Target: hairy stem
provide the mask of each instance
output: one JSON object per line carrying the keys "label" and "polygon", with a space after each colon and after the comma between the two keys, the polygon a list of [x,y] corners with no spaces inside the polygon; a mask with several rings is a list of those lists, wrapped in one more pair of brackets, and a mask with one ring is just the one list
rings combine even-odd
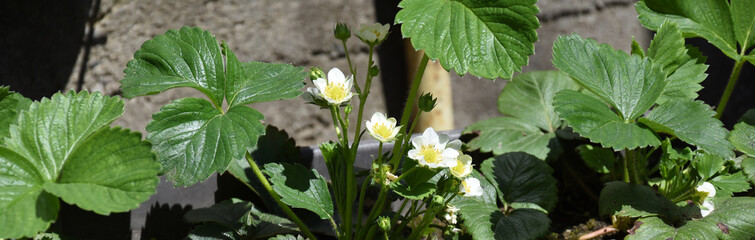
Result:
{"label": "hairy stem", "polygon": [[297,225],[299,229],[306,237],[314,240],[316,237],[312,234],[308,228],[298,217],[286,204],[281,201],[281,197],[275,192],[269,182],[251,156],[247,151],[246,155],[246,159],[250,165],[253,171],[269,194],[272,196],[275,201],[281,208],[288,217]]}
{"label": "hairy stem", "polygon": [[[414,106],[417,96],[419,87],[426,68],[429,57],[425,54],[420,61],[418,68],[412,83],[404,110],[401,117],[401,122],[400,126],[404,126],[404,134],[397,139],[396,143],[403,143],[404,138],[410,137],[411,132],[409,132],[410,128],[406,127],[409,121],[409,117]],[[390,162],[394,169],[395,170],[403,152],[398,152],[396,151],[403,148],[402,144],[395,144],[393,150],[394,154]]]}
{"label": "hairy stem", "polygon": [[716,108],[716,113],[715,118],[720,119],[725,109],[731,94],[733,91],[741,71],[743,64],[746,60],[743,59],[736,62],[734,66],[727,85],[725,90]]}
{"label": "hairy stem", "polygon": [[360,136],[363,114],[364,107],[368,96],[370,92],[371,83],[372,79],[372,75],[369,70],[373,64],[373,56],[374,46],[370,46],[369,50],[368,65],[366,77],[365,85],[363,89],[359,94],[360,103],[359,104],[355,134],[354,139],[354,146],[357,146],[360,141]]}

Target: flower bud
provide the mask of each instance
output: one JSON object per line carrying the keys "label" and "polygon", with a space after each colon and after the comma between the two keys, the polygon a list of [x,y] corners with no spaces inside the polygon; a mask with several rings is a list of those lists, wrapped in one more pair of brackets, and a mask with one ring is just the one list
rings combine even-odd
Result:
{"label": "flower bud", "polygon": [[373,65],[369,70],[369,74],[373,77],[377,76],[379,74],[379,70],[376,65]]}
{"label": "flower bud", "polygon": [[344,110],[346,116],[347,116],[352,112],[353,108],[351,105],[349,105],[345,107]]}
{"label": "flower bud", "polygon": [[437,98],[433,98],[433,97],[431,93],[423,93],[419,98],[418,104],[418,108],[422,111],[426,112],[430,112],[437,104]]}
{"label": "flower bud", "polygon": [[445,200],[442,196],[436,195],[434,196],[433,197],[433,203],[438,204],[436,205],[440,205],[444,204]]}
{"label": "flower bud", "polygon": [[308,75],[310,79],[311,80],[313,81],[317,79],[323,79],[327,78],[324,76],[326,76],[324,72],[321,68],[317,67],[314,67],[310,68]]}
{"label": "flower bud", "polygon": [[337,23],[336,27],[334,29],[334,35],[337,39],[345,41],[346,40],[349,38],[350,38],[351,34],[350,30],[346,24],[342,23]]}
{"label": "flower bud", "polygon": [[380,228],[385,232],[389,232],[391,228],[391,222],[390,218],[383,216],[381,217],[379,217],[377,221]]}

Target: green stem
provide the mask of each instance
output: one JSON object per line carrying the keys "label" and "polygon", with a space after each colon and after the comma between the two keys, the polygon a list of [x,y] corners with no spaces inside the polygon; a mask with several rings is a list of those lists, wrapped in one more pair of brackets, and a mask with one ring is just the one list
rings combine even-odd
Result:
{"label": "green stem", "polygon": [[629,161],[628,156],[624,156],[623,161],[623,173],[624,171],[623,177],[623,181],[627,183],[631,182],[630,181],[629,166]]}
{"label": "green stem", "polygon": [[366,240],[370,240],[374,238],[375,233],[377,229],[378,224],[373,224],[369,229],[366,236],[367,236]]}
{"label": "green stem", "polygon": [[725,109],[731,94],[735,86],[737,81],[740,74],[741,69],[745,60],[742,59],[736,62],[735,63],[726,88],[716,108],[716,113],[715,117],[720,119]]}
{"label": "green stem", "polygon": [[[345,52],[345,56],[349,65],[349,70],[352,75],[352,76],[356,76],[355,68],[353,68],[352,64],[348,50],[346,43],[346,40],[342,40],[342,44]],[[358,86],[356,82],[355,81],[355,86],[358,92],[360,91]]]}
{"label": "green stem", "polygon": [[629,176],[624,178],[626,179],[629,178],[629,182],[632,182],[638,184],[643,184],[644,181],[642,179],[640,175],[640,172],[638,168],[639,162],[638,155],[637,151],[640,151],[638,150],[626,150],[625,155],[626,155],[626,159],[625,159],[628,170],[626,170]]}
{"label": "green stem", "polygon": [[373,63],[372,60],[372,56],[374,48],[373,46],[370,46],[370,51],[369,56],[367,62],[367,77],[365,77],[364,86],[361,93],[359,93],[359,109],[357,115],[357,129],[354,133],[354,146],[358,146],[360,141],[359,134],[362,130],[362,116],[364,113],[364,105],[367,101],[367,98],[370,94],[370,87],[372,84],[372,74],[370,74],[370,69]]}
{"label": "green stem", "polygon": [[364,200],[366,193],[367,186],[369,185],[369,182],[372,178],[372,176],[368,176],[362,184],[360,192],[359,199],[357,217],[357,222],[356,227],[354,231],[358,233],[360,229],[362,226],[362,217],[364,206]]}
{"label": "green stem", "polygon": [[[387,194],[383,194],[388,192],[388,188],[387,186],[383,186],[376,202],[369,214],[368,217],[366,224],[370,224],[375,221],[375,220],[379,214],[382,210],[385,199]],[[362,230],[358,235],[357,239],[364,239],[364,236],[368,233],[363,231],[365,229],[362,229]]]}
{"label": "green stem", "polygon": [[298,226],[300,231],[308,238],[315,240],[316,238],[310,231],[306,225],[298,218],[288,206],[281,201],[281,197],[274,191],[267,179],[262,172],[254,160],[253,160],[251,155],[247,151],[246,155],[246,159],[250,165],[253,171],[260,181],[263,186],[281,208],[288,217]]}
{"label": "green stem", "polygon": [[421,167],[416,166],[398,176],[396,180],[393,181],[395,182],[399,182],[401,180],[410,173],[414,171],[419,168]]}

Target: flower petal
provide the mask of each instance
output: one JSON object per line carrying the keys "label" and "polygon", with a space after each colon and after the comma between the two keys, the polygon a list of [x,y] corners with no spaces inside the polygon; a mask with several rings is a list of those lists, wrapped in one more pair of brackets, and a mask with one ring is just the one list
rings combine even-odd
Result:
{"label": "flower petal", "polygon": [[341,84],[345,82],[345,77],[343,73],[340,69],[336,68],[332,68],[328,73],[328,81],[330,82],[339,83]]}

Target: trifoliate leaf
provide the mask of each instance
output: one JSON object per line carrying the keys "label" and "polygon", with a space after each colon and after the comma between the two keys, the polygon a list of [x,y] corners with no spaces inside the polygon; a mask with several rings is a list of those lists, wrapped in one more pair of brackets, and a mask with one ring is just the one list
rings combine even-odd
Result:
{"label": "trifoliate leaf", "polygon": [[755,158],[755,126],[750,125],[744,122],[740,122],[735,125],[733,130],[730,132],[729,139],[735,148],[735,149],[748,155]]}
{"label": "trifoliate leaf", "polygon": [[[222,51],[217,41],[210,33],[199,28],[185,27],[179,30],[171,30],[144,43],[141,49],[137,51],[125,70],[126,76],[121,82],[124,96],[131,97],[153,94],[175,87],[192,87],[207,95],[211,102],[198,99],[176,101],[163,107],[160,112],[153,115],[153,120],[147,127],[148,139],[156,144],[154,150],[168,175],[175,185],[189,185],[205,179],[215,172],[224,172],[232,159],[240,159],[248,149],[254,146],[257,138],[262,134],[261,114],[243,104],[297,97],[305,74],[302,68],[286,65],[254,62],[246,63],[240,62],[224,42]],[[223,108],[224,99],[227,104],[227,109]]]}
{"label": "trifoliate leaf", "polygon": [[192,87],[207,95],[215,106],[222,105],[224,97],[224,90],[226,82],[222,55],[217,41],[210,32],[197,28],[184,27],[179,30],[169,30],[163,35],[159,35],[145,42],[140,49],[135,52],[134,59],[128,62],[127,67],[124,71],[125,77],[121,81],[123,95],[128,98],[137,96],[155,94],[171,88],[182,87]]}
{"label": "trifoliate leaf", "polygon": [[301,208],[306,209],[315,213],[323,219],[333,218],[333,205],[326,181],[323,177],[318,174],[316,170],[312,169],[308,169],[298,164],[289,164],[267,163],[264,172],[270,176],[270,181],[273,185],[273,189],[280,195],[281,201],[295,208]]}
{"label": "trifoliate leaf", "polygon": [[740,48],[747,50],[754,46],[755,46],[755,4],[754,6],[750,0],[731,0],[731,14],[734,34],[739,44]]}
{"label": "trifoliate leaf", "polygon": [[462,75],[468,72],[473,75],[490,79],[511,77],[515,71],[521,71],[521,67],[527,64],[529,55],[534,54],[534,43],[537,39],[536,29],[540,26],[536,15],[539,11],[535,5],[536,0],[509,1],[435,0],[407,0],[399,3],[400,10],[396,16],[396,24],[402,24],[401,31],[404,38],[410,38],[414,47],[425,51],[429,58],[438,60],[446,70],[453,70]]}
{"label": "trifoliate leaf", "polygon": [[559,116],[567,121],[572,127],[574,131],[594,142],[599,143],[604,147],[616,150],[627,149],[631,149],[648,146],[658,146],[660,142],[654,132],[645,126],[630,122],[626,122],[618,115],[602,102],[584,93],[570,90],[565,90],[558,93],[554,99],[554,107]]}
{"label": "trifoliate leaf", "polygon": [[484,161],[481,166],[481,172],[487,177],[492,179],[492,184],[502,193],[501,200],[507,203],[533,203],[538,205],[548,211],[552,210],[555,206],[557,198],[556,180],[551,175],[553,170],[544,162],[529,154],[519,152],[517,153],[507,153]]}
{"label": "trifoliate leaf", "polygon": [[738,59],[737,46],[732,26],[732,18],[730,12],[730,6],[726,0],[644,0],[636,3],[636,9],[639,14],[639,20],[644,26],[653,30],[658,30],[660,26],[664,21],[675,22],[683,33],[685,37],[700,37],[704,38],[721,50],[725,54],[734,59]]}
{"label": "trifoliate leaf", "polygon": [[578,85],[567,75],[556,71],[540,71],[516,75],[506,86],[499,97],[498,104],[499,111],[507,116],[478,122],[467,127],[465,133],[479,132],[479,137],[472,140],[466,145],[474,150],[479,149],[484,152],[493,152],[493,154],[498,155],[508,152],[526,152],[536,156],[541,159],[545,159],[554,148],[555,136],[555,131],[561,127],[562,121],[552,108],[553,96],[559,91],[565,89],[578,89]]}
{"label": "trifoliate leaf", "polygon": [[602,148],[587,144],[583,145],[579,145],[576,149],[584,162],[589,167],[596,172],[606,174],[610,172],[614,165],[615,158],[613,149]]}
{"label": "trifoliate leaf", "polygon": [[10,127],[10,136],[6,139],[5,146],[0,147],[0,194],[0,238],[12,238],[29,237],[47,228],[56,217],[59,208],[58,197],[81,208],[103,214],[126,211],[137,207],[153,193],[158,182],[159,165],[155,162],[148,143],[141,141],[140,134],[116,128],[108,128],[109,124],[123,113],[123,101],[116,97],[105,97],[98,93],[92,94],[86,92],[76,93],[70,92],[66,94],[55,94],[52,98],[33,103],[27,111],[23,112],[16,123]]}
{"label": "trifoliate leaf", "polygon": [[734,193],[746,191],[750,189],[750,185],[747,177],[743,171],[739,171],[731,174],[725,175],[721,175],[714,178],[709,181],[712,184],[717,188],[716,196],[730,196]]}
{"label": "trifoliate leaf", "polygon": [[215,172],[222,172],[226,170],[230,162],[235,159],[241,159],[247,151],[256,145],[257,138],[264,133],[264,127],[260,121],[264,117],[258,111],[245,106],[230,107],[227,112],[223,113],[206,100],[197,98],[182,98],[162,107],[160,111],[152,115],[153,119],[145,128],[149,133],[147,137],[153,144],[159,160],[163,165],[163,169],[176,186],[190,185],[206,179]]}
{"label": "trifoliate leaf", "polygon": [[614,49],[610,46],[605,44],[599,44],[593,39],[584,39],[577,34],[566,36],[560,36],[554,44],[553,51],[553,64],[557,68],[573,77],[578,82],[610,104],[619,115],[622,121],[631,122],[646,112],[655,102],[663,92],[667,83],[660,66],[656,66],[649,58],[642,58],[636,55],[630,55]]}
{"label": "trifoliate leaf", "polygon": [[22,95],[14,92],[10,92],[8,87],[0,87],[0,116],[3,116],[0,119],[0,144],[4,141],[3,139],[9,135],[9,129],[11,124],[15,123],[17,119],[20,112],[24,110],[28,110],[31,103],[31,100],[22,96]]}
{"label": "trifoliate leaf", "polygon": [[[536,239],[545,235],[549,227],[550,221],[545,213],[540,210],[525,208],[518,208],[514,209],[506,215],[497,207],[495,198],[496,190],[494,186],[475,170],[471,176],[479,179],[483,190],[483,195],[479,197],[456,197],[450,204],[458,208],[464,225],[475,240],[498,239]],[[542,163],[542,161],[535,159],[538,162]]]}
{"label": "trifoliate leaf", "polygon": [[306,85],[302,81],[307,74],[302,67],[295,67],[289,64],[283,64],[256,62],[243,63],[238,60],[233,52],[232,53],[225,43],[223,44],[224,52],[227,56],[227,81],[225,91],[226,96],[229,106],[233,106],[242,105],[259,102],[264,102],[298,97],[301,93],[299,89]]}
{"label": "trifoliate leaf", "polygon": [[734,157],[733,148],[730,142],[726,140],[728,133],[719,119],[713,118],[715,112],[711,110],[709,106],[700,101],[669,101],[655,108],[645,117],[640,119],[641,123],[645,124],[657,132],[663,132],[673,135],[686,142],[696,146],[721,158],[729,159]]}

